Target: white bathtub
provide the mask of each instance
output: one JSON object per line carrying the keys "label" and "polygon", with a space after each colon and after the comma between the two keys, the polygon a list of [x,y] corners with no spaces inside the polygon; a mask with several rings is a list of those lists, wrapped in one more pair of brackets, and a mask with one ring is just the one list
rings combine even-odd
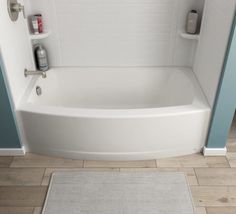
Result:
{"label": "white bathtub", "polygon": [[[117,160],[135,160],[148,159],[189,154],[199,152],[205,143],[210,115],[210,108],[190,68],[146,68],[56,68],[48,71],[46,80],[40,77],[36,80],[32,80],[31,84],[25,94],[19,107],[19,113],[21,117],[26,139],[26,146],[29,151],[42,154],[82,159]],[[37,96],[35,89],[39,85],[42,89],[42,96]]]}

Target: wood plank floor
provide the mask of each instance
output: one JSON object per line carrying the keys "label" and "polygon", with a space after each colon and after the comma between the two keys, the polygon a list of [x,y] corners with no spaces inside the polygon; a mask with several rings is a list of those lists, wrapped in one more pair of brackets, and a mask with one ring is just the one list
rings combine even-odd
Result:
{"label": "wood plank floor", "polygon": [[228,143],[228,153],[226,157],[204,157],[200,154],[196,154],[182,157],[143,161],[129,161],[117,162],[95,161],[84,161],[50,157],[42,156],[34,154],[28,154],[24,157],[0,157],[0,214],[40,214],[45,198],[50,178],[52,172],[56,171],[77,170],[119,170],[123,171],[140,170],[144,171],[155,170],[159,171],[184,172],[186,175],[191,188],[194,202],[196,207],[197,214],[236,214],[236,119],[230,133]]}

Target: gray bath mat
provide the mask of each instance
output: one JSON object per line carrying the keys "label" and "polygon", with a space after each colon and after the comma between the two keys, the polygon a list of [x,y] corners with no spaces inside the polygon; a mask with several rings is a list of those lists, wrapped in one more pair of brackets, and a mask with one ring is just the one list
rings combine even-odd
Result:
{"label": "gray bath mat", "polygon": [[53,174],[46,201],[43,210],[43,214],[195,214],[192,203],[190,191],[184,174],[180,173],[151,172],[119,172],[115,171],[99,172],[90,171],[72,172],[57,172]]}

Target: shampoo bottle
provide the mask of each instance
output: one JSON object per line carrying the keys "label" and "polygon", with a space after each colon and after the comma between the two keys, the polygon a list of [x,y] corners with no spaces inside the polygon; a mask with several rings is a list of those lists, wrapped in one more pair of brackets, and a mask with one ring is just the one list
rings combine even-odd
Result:
{"label": "shampoo bottle", "polygon": [[188,14],[187,18],[186,31],[187,33],[192,34],[196,34],[197,30],[198,22],[198,14],[196,10],[191,10]]}
{"label": "shampoo bottle", "polygon": [[46,49],[41,45],[38,45],[35,51],[36,62],[38,70],[43,71],[47,71],[49,68],[48,62]]}

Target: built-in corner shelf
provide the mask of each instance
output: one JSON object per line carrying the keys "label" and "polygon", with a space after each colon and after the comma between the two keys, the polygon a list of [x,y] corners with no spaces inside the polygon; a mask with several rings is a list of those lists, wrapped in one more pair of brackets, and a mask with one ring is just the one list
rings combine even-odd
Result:
{"label": "built-in corner shelf", "polygon": [[30,34],[30,39],[33,40],[39,40],[44,39],[48,37],[49,37],[50,33],[50,31],[48,31],[43,33],[37,34]]}
{"label": "built-in corner shelf", "polygon": [[198,42],[199,38],[199,34],[190,34],[181,32],[180,35],[182,38],[190,40],[197,40]]}

